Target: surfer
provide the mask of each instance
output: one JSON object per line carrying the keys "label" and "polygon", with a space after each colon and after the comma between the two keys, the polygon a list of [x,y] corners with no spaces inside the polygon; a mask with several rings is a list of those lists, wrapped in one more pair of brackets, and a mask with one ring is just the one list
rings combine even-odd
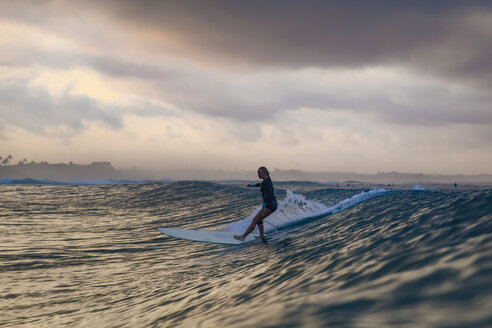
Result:
{"label": "surfer", "polygon": [[269,175],[269,172],[266,167],[260,167],[258,170],[258,177],[263,180],[261,183],[253,184],[248,184],[247,187],[260,187],[260,191],[262,192],[263,202],[262,208],[256,215],[253,219],[251,223],[246,230],[242,235],[234,235],[234,239],[243,240],[247,235],[253,231],[256,225],[258,225],[260,236],[258,237],[263,238],[264,236],[264,231],[263,220],[267,217],[277,209],[277,201],[274,194],[274,190],[272,181]]}

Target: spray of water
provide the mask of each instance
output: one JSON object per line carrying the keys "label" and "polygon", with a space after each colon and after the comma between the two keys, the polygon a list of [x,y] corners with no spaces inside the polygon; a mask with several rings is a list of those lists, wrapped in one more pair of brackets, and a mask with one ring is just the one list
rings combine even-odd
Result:
{"label": "spray of water", "polygon": [[[390,190],[382,189],[374,189],[376,190],[365,191],[346,199],[331,207],[329,207],[319,202],[306,199],[303,195],[297,194],[290,190],[287,190],[287,196],[283,200],[279,202],[277,211],[276,211],[264,220],[264,227],[266,232],[281,228],[283,226],[289,225],[307,219],[315,217],[333,214],[341,211],[356,204],[369,199],[375,197],[388,193]],[[220,230],[236,233],[240,233],[244,232],[260,209],[262,207],[257,207],[251,212],[249,216],[244,219],[226,225]]]}

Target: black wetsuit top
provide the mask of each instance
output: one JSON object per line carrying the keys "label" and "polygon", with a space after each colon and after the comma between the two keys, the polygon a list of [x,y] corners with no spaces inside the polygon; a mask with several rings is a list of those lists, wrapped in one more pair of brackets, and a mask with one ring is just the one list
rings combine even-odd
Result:
{"label": "black wetsuit top", "polygon": [[272,181],[270,177],[267,178],[260,183],[254,186],[260,186],[260,190],[262,193],[263,201],[266,205],[266,208],[273,212],[277,209],[277,201],[274,194],[274,190]]}

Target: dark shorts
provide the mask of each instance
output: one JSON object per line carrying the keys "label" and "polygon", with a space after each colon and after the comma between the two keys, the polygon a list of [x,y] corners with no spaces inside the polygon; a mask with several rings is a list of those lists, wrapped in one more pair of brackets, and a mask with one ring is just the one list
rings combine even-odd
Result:
{"label": "dark shorts", "polygon": [[[276,201],[272,201],[268,203],[264,202],[262,206],[262,209],[266,208],[270,210],[272,213],[275,212],[278,206]],[[256,224],[258,225],[263,224],[263,219]]]}
{"label": "dark shorts", "polygon": [[262,209],[266,208],[269,209],[272,213],[276,211],[277,207],[277,203],[275,200],[270,202],[266,203],[268,202],[263,202]]}
{"label": "dark shorts", "polygon": [[276,200],[272,200],[274,201],[269,202],[266,204],[266,208],[268,208],[272,213],[276,211],[278,206]]}

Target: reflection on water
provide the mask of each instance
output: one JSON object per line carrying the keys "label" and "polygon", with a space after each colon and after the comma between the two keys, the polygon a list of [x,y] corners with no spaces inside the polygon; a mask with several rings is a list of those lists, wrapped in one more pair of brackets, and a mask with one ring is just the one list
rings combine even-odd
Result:
{"label": "reflection on water", "polygon": [[[164,184],[96,186],[0,186],[0,326],[42,327],[49,326],[148,327],[233,326],[237,327],[334,326],[380,327],[385,326],[485,326],[492,325],[492,278],[492,192],[448,193],[414,191],[391,193],[361,202],[335,214],[295,224],[268,234],[266,243],[235,247],[185,241],[164,236],[155,229],[164,226],[195,229],[220,229],[249,216],[261,200],[257,190],[199,182],[178,182]],[[330,208],[362,192],[322,189],[308,192],[307,197]],[[279,200],[289,196],[279,190]]]}

